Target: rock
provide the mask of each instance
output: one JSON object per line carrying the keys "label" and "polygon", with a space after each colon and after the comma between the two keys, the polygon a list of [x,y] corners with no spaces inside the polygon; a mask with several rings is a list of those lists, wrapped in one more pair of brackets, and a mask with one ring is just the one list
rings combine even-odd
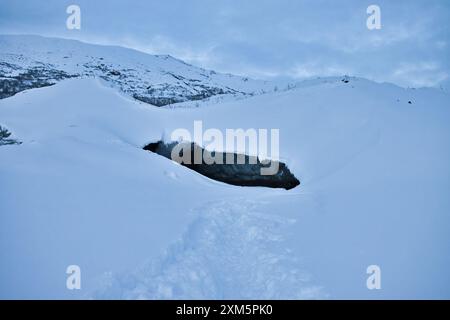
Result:
{"label": "rock", "polygon": [[[273,175],[261,175],[261,168],[268,168],[270,164],[261,162],[257,157],[233,153],[224,153],[220,152],[216,153],[212,153],[214,157],[223,159],[223,164],[216,163],[208,164],[202,159],[201,163],[194,163],[194,156],[195,152],[199,152],[203,155],[205,150],[194,143],[189,143],[187,149],[190,149],[190,159],[187,163],[181,162],[180,164],[189,168],[205,176],[215,180],[238,186],[258,186],[274,188],[283,188],[287,190],[294,188],[300,184],[300,181],[293,175],[285,164],[281,162],[276,162],[278,169],[277,173]],[[172,160],[172,150],[180,143],[174,142],[167,144],[159,140],[158,142],[146,145],[143,149],[160,155]],[[245,158],[244,164],[238,164],[236,159],[240,156]],[[230,164],[225,161],[229,156],[234,161]]]}

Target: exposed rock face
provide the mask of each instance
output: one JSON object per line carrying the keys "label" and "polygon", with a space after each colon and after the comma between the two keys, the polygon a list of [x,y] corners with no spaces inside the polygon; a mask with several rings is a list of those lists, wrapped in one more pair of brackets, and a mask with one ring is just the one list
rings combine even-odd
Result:
{"label": "exposed rock face", "polygon": [[[231,94],[238,94],[239,92],[232,90],[228,90],[226,91],[220,88],[210,87],[203,85],[196,84],[192,86],[197,91],[193,92],[187,92],[180,86],[169,86],[162,88],[149,87],[146,92],[146,95],[141,95],[136,93],[132,95],[134,98],[143,102],[151,104],[159,107],[186,101],[187,100],[191,101],[202,100],[216,95]],[[168,96],[166,95],[171,92],[184,92],[184,95],[178,95]]]}
{"label": "exposed rock face", "polygon": [[[268,168],[270,164],[261,162],[258,158],[246,155],[217,152],[211,152],[213,157],[222,159],[223,164],[214,163],[208,165],[203,159],[201,164],[194,164],[194,156],[195,152],[199,152],[203,155],[205,150],[194,143],[190,143],[187,149],[190,147],[190,161],[179,163],[203,175],[215,180],[238,186],[260,186],[274,188],[283,188],[287,190],[294,188],[301,183],[290,171],[284,163],[278,162],[278,170],[276,174],[272,175],[261,175],[261,168]],[[180,143],[174,142],[167,144],[160,141],[155,143],[151,143],[145,146],[143,149],[156,153],[169,159],[171,159],[172,150]],[[233,159],[232,164],[225,164],[227,156]],[[237,162],[238,157],[242,157],[245,160],[243,165]]]}
{"label": "exposed rock face", "polygon": [[[0,99],[6,98],[14,95],[19,92],[29,89],[50,86],[61,80],[69,78],[75,77],[78,75],[71,75],[63,71],[57,70],[47,66],[35,67],[28,69],[22,69],[18,66],[10,64],[4,62],[0,62]],[[19,70],[19,75],[10,75],[2,73],[2,67],[6,67],[15,70]]]}

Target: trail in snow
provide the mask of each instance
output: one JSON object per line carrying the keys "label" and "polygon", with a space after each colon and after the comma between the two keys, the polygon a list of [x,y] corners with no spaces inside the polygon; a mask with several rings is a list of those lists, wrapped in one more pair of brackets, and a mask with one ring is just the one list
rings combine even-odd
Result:
{"label": "trail in snow", "polygon": [[301,261],[290,254],[289,248],[283,247],[283,228],[294,223],[294,219],[289,219],[275,215],[258,212],[258,203],[240,198],[234,201],[224,201],[206,204],[194,211],[198,216],[177,243],[173,244],[160,258],[146,263],[136,271],[126,274],[117,275],[108,273],[101,279],[100,284],[89,296],[96,299],[270,299],[311,299],[327,297],[322,288],[312,283],[310,275],[302,270]]}

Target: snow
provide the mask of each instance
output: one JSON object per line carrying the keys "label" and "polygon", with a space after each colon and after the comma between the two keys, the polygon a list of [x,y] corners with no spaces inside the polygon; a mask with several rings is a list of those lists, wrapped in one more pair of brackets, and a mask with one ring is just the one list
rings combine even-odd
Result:
{"label": "snow", "polygon": [[[449,96],[445,91],[432,89],[411,90],[352,77],[347,84],[335,78],[306,83],[287,91],[270,93],[243,99],[228,98],[221,101],[201,101],[198,108],[157,108],[132,99],[98,78],[84,77],[62,81],[53,86],[25,91],[0,101],[0,125],[7,128],[23,144],[0,146],[0,298],[104,298],[233,299],[412,298],[449,298],[450,222]],[[213,181],[155,154],[142,150],[145,144],[159,140],[176,128],[193,129],[193,120],[202,120],[205,128],[280,128],[280,158],[303,183],[291,191],[231,186]],[[70,264],[80,265],[82,273],[82,290],[67,290],[65,269]],[[368,290],[366,268],[374,263],[382,269],[382,290]],[[103,48],[105,52],[123,49]]]}
{"label": "snow", "polygon": [[[102,78],[110,85],[119,89],[126,94],[146,102],[155,100],[162,105],[168,105],[209,96],[226,98],[228,96],[244,97],[273,91],[277,84],[226,74],[218,73],[189,65],[168,55],[150,55],[135,50],[114,46],[103,46],[84,43],[79,41],[27,35],[0,35],[0,76],[4,79],[19,76],[27,71],[32,71],[44,69],[50,70],[54,73],[47,76],[39,76],[51,83],[55,83],[59,81],[56,76],[88,77],[95,76]],[[278,86],[288,85],[280,82]],[[161,101],[169,99],[170,103]]]}

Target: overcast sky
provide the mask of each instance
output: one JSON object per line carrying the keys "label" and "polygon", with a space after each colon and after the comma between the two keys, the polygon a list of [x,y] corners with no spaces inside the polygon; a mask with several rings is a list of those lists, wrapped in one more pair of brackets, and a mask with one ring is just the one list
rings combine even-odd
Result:
{"label": "overcast sky", "polygon": [[[150,53],[169,54],[193,64],[214,70],[259,78],[301,78],[347,74],[364,77],[378,81],[388,81],[404,86],[436,86],[449,84],[450,68],[450,1],[446,0],[326,0],[270,0],[149,0],[145,1],[121,0],[0,0],[0,34],[16,33],[35,34],[79,39],[89,42],[127,46]],[[71,4],[78,4],[81,9],[81,30],[66,30],[66,7]],[[367,8],[371,3],[381,7],[382,30],[368,30],[366,26]]]}

